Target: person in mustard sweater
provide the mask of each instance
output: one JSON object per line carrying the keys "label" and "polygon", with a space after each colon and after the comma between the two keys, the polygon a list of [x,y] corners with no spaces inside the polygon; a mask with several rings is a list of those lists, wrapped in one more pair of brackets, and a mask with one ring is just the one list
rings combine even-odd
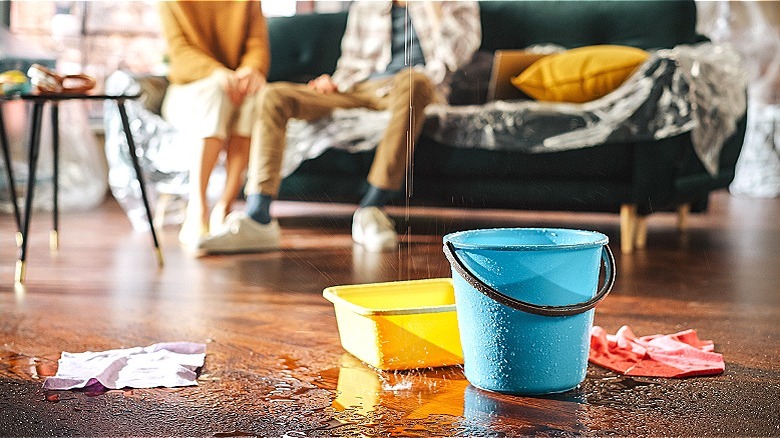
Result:
{"label": "person in mustard sweater", "polygon": [[[168,79],[170,83],[162,107],[163,116],[178,130],[193,139],[193,152],[191,156],[181,158],[190,160],[189,184],[190,193],[186,216],[179,235],[180,242],[192,248],[211,231],[217,232],[243,185],[244,175],[248,162],[252,127],[259,117],[256,99],[265,84],[270,65],[270,55],[267,26],[259,0],[229,1],[159,1],[159,11],[169,59]],[[208,183],[222,149],[226,149],[226,181],[224,191],[213,207],[209,209],[207,194]]]}

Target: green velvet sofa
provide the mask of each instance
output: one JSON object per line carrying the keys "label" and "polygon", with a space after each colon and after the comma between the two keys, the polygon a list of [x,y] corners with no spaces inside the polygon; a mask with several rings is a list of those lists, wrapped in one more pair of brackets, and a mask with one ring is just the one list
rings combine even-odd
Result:
{"label": "green velvet sofa", "polygon": [[[412,205],[459,207],[612,212],[621,213],[621,246],[624,254],[644,246],[646,237],[645,217],[655,211],[679,211],[682,224],[688,211],[705,212],[711,191],[727,187],[732,179],[745,132],[744,116],[722,150],[718,176],[711,177],[694,153],[689,133],[665,139],[632,143],[611,143],[585,149],[540,154],[452,147],[423,136],[416,146],[413,176],[413,193],[408,201]],[[481,50],[520,49],[536,44],[555,44],[568,48],[599,44],[628,45],[644,49],[671,48],[679,44],[691,44],[707,40],[696,32],[696,6],[693,0],[671,1],[480,1],[483,38]],[[303,15],[269,19],[272,59],[269,81],[303,81],[334,70],[346,21],[346,13]],[[365,188],[365,180],[372,158],[373,152],[352,153],[331,149],[317,158],[306,161],[282,182],[280,199],[305,201],[320,200],[356,202]],[[407,200],[399,198],[397,202],[405,204]]]}
{"label": "green velvet sofa", "polygon": [[[705,212],[711,191],[727,188],[732,179],[745,132],[745,113],[720,152],[717,175],[708,172],[693,149],[690,132],[655,140],[611,141],[588,148],[546,153],[527,153],[516,150],[491,150],[477,143],[472,148],[443,143],[424,133],[415,149],[411,197],[400,196],[392,202],[402,205],[442,206],[461,208],[494,208],[604,212],[621,214],[621,249],[626,254],[646,244],[646,216],[657,211],[679,211],[679,226],[684,226],[688,212]],[[523,49],[533,45],[556,45],[569,48],[600,44],[628,45],[645,49],[659,49],[707,41],[696,32],[696,5],[694,0],[658,0],[642,1],[604,0],[552,1],[480,1],[483,40],[480,52],[490,54],[499,49]],[[137,76],[117,71],[106,83],[110,92],[141,93],[143,98],[126,104],[141,164],[149,180],[149,192],[164,198],[184,192],[181,186],[186,183],[186,169],[175,169],[177,163],[157,162],[159,156],[168,156],[178,134],[159,114],[167,82],[162,76]],[[330,13],[268,18],[272,63],[268,80],[303,82],[335,69],[348,14]],[[281,200],[357,202],[367,186],[365,181],[373,156],[373,151],[352,153],[333,147],[314,159],[307,160],[282,181]],[[111,190],[132,218],[139,210],[139,194],[128,189],[128,164],[119,151],[125,150],[118,115],[109,108],[106,117],[106,150],[110,166],[124,168],[123,172],[110,172]],[[739,97],[745,90],[733,90]]]}

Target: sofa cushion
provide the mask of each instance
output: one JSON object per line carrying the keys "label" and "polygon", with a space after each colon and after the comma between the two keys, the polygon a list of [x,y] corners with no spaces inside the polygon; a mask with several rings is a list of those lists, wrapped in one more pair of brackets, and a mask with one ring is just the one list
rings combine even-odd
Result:
{"label": "sofa cushion", "polygon": [[518,76],[512,79],[512,83],[519,89],[535,99],[545,101],[582,103],[597,99],[611,92],[624,82],[649,55],[646,51],[633,47],[613,45],[595,45],[577,48],[544,57],[535,62]]}
{"label": "sofa cushion", "polygon": [[485,51],[478,51],[473,56],[471,61],[456,71],[453,75],[451,85],[451,89],[448,101],[450,105],[479,105],[483,104],[487,101],[488,89],[493,61],[493,52]]}
{"label": "sofa cushion", "polygon": [[267,78],[269,82],[278,81],[286,81],[304,83],[324,73],[331,73],[335,70],[336,64],[340,54],[341,40],[345,30],[348,12],[333,13],[299,14],[291,16],[268,17],[267,21],[272,64]]}

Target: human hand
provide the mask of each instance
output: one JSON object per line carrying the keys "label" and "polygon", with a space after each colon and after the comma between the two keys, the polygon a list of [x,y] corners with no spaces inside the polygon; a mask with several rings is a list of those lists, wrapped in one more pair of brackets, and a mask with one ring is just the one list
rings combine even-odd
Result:
{"label": "human hand", "polygon": [[265,76],[256,69],[249,67],[242,67],[235,71],[235,76],[237,80],[237,89],[244,97],[250,95],[254,94],[264,86],[266,82]]}
{"label": "human hand", "polygon": [[227,71],[223,78],[223,89],[233,104],[239,106],[248,95],[253,94],[260,90],[266,84],[266,78],[258,70],[248,67],[242,67],[235,71]]}
{"label": "human hand", "polygon": [[308,86],[318,92],[324,94],[328,94],[333,93],[337,91],[337,85],[333,81],[330,75],[324,74],[308,82]]}
{"label": "human hand", "polygon": [[225,92],[230,100],[234,105],[238,105],[242,103],[244,96],[239,90],[238,83],[238,79],[235,74],[235,72],[226,69],[225,73],[220,77],[223,91]]}

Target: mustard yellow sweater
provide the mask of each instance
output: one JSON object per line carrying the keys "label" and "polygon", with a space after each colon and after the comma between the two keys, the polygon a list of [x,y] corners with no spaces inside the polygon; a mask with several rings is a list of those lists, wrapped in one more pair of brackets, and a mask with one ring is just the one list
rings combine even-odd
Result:
{"label": "mustard yellow sweater", "polygon": [[252,67],[267,75],[270,65],[270,53],[266,21],[262,14],[260,0],[214,1],[181,0],[177,1],[159,1],[160,16],[170,61],[168,77],[171,82],[177,84],[184,84],[207,77],[218,68],[225,68],[233,70],[246,66]]}

